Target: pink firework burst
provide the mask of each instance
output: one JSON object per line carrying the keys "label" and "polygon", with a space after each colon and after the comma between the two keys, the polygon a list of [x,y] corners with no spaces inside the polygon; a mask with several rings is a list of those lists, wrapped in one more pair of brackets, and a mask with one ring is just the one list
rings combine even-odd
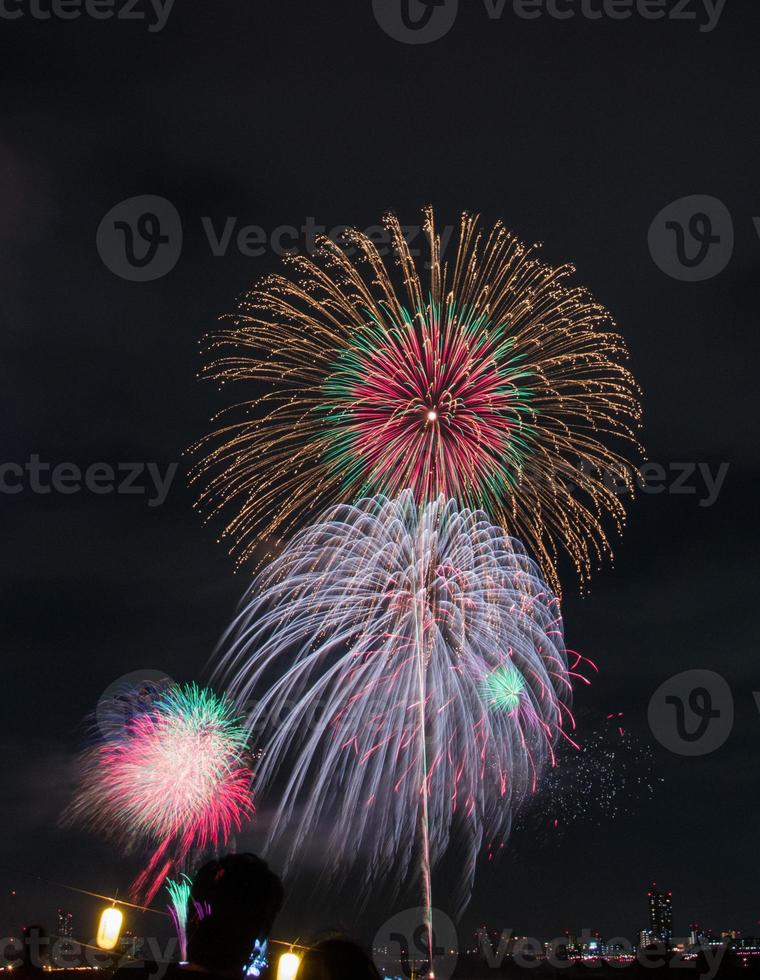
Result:
{"label": "pink firework burst", "polygon": [[526,438],[531,431],[529,373],[523,366],[503,323],[489,329],[484,316],[458,309],[452,302],[442,306],[431,306],[413,316],[402,307],[397,323],[369,322],[361,337],[342,356],[324,385],[331,404],[325,433],[329,446],[324,458],[349,488],[364,492],[378,486],[391,495],[410,488],[418,500],[435,499],[439,494],[474,504],[485,494],[504,495],[506,486],[513,483],[528,446]]}
{"label": "pink firework burst", "polygon": [[127,722],[120,734],[83,754],[81,788],[67,815],[69,821],[81,823],[131,846],[147,841],[155,848],[146,868],[133,883],[132,894],[150,903],[170,870],[181,867],[191,849],[221,845],[252,816],[251,772],[246,762],[247,735],[237,722],[230,702],[192,684],[167,690],[143,712]]}

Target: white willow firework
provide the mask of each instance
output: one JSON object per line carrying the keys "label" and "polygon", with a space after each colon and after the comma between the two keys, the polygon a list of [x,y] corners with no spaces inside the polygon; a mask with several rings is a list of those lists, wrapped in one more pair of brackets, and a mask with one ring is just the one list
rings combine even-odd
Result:
{"label": "white willow firework", "polygon": [[464,509],[442,497],[420,507],[409,490],[393,500],[380,496],[337,507],[300,533],[258,577],[226,639],[220,666],[236,698],[256,704],[247,722],[258,735],[262,758],[257,774],[257,793],[276,805],[268,846],[284,845],[291,861],[316,834],[336,873],[361,857],[373,877],[403,879],[413,860],[421,828],[422,866],[429,898],[429,868],[443,856],[453,836],[463,844],[460,907],[468,900],[480,847],[508,835],[513,813],[553,756],[555,741],[575,726],[568,707],[580,657],[565,650],[559,604],[520,543],[492,524],[483,512]]}

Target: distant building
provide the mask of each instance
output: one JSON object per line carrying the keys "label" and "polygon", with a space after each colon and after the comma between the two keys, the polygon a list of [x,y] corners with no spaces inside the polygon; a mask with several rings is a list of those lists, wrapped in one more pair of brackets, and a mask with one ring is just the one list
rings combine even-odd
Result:
{"label": "distant building", "polygon": [[121,935],[119,940],[118,947],[121,954],[133,959],[139,959],[142,954],[144,943],[144,938],[136,936],[131,930],[125,930]]}
{"label": "distant building", "polygon": [[573,957],[579,955],[580,951],[580,945],[576,935],[568,930],[566,930],[564,934],[565,938],[565,947],[566,955]]}
{"label": "distant building", "polygon": [[647,894],[649,905],[649,928],[655,940],[670,945],[673,935],[672,900],[672,892],[658,891],[654,882],[651,889]]}
{"label": "distant building", "polygon": [[595,931],[586,938],[584,936],[584,941],[582,945],[582,955],[585,957],[596,957],[601,955],[603,950],[603,946],[601,934]]}
{"label": "distant building", "polygon": [[57,933],[60,938],[72,939],[73,935],[73,913],[63,908],[58,908],[57,913]]}

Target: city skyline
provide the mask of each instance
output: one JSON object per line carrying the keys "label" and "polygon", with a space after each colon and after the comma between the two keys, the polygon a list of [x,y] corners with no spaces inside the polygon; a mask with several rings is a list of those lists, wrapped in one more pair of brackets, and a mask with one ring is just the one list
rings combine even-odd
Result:
{"label": "city skyline", "polygon": [[[564,925],[548,932],[514,929],[508,926],[482,923],[470,934],[477,937],[482,929],[496,944],[501,940],[505,929],[509,931],[511,941],[531,937],[543,942],[558,940],[565,936],[569,946],[581,948],[584,943],[597,942],[603,945],[619,938],[627,940],[634,948],[657,942],[669,946],[712,944],[755,939],[760,950],[760,923],[756,923],[756,929],[737,929],[734,923],[702,924],[690,920],[687,928],[673,927],[673,891],[658,890],[655,882],[651,882],[646,892],[641,893],[642,918],[649,914],[649,926],[627,930],[599,930],[592,922],[584,926]],[[65,907],[55,905],[55,927],[48,930],[49,936],[89,943],[92,936],[87,938],[74,930],[74,913]],[[96,923],[104,901],[118,902],[118,896],[92,896],[88,897],[90,911],[79,918]],[[19,922],[15,932],[11,931],[13,918],[16,914],[15,905],[19,889],[8,891],[8,907],[5,930],[6,936],[19,935],[25,924]],[[131,940],[141,932],[126,927],[124,934]],[[59,891],[63,886],[45,882],[41,886]],[[150,922],[153,916],[148,912],[138,916],[144,921]],[[26,924],[35,923],[44,924],[39,917],[32,916]],[[456,929],[461,938],[466,934],[465,927],[461,926]],[[469,949],[465,941],[461,949]]]}

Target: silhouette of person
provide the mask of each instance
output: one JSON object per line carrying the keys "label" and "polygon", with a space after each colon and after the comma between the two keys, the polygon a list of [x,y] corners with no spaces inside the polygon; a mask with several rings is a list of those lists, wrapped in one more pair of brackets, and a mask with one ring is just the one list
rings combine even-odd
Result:
{"label": "silhouette of person", "polygon": [[362,947],[347,939],[333,938],[318,943],[304,953],[297,975],[297,980],[380,980],[380,973],[372,960]]}
{"label": "silhouette of person", "polygon": [[209,862],[199,869],[193,880],[187,918],[187,962],[182,964],[147,964],[143,967],[125,966],[115,972],[113,980],[191,980],[191,974],[201,974],[221,980],[241,980],[255,957],[255,945],[261,947],[268,938],[284,897],[281,881],[263,860],[251,853],[228,855]]}
{"label": "silhouette of person", "polygon": [[280,879],[264,861],[252,854],[237,854],[209,862],[198,871],[192,885],[187,927],[189,969],[199,970],[222,977],[239,978],[252,957],[255,944],[261,945],[269,936],[275,919],[282,905],[284,894]]}

